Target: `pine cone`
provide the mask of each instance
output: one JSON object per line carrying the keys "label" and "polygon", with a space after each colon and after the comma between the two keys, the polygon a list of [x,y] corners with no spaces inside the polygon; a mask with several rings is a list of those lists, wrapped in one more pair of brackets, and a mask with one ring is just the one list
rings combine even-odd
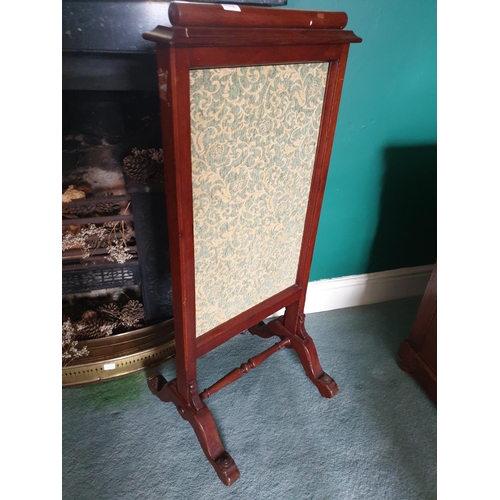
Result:
{"label": "pine cone", "polygon": [[140,150],[134,148],[131,155],[124,158],[123,162],[124,174],[131,182],[138,184],[147,184],[151,182],[163,182],[163,150],[159,149],[159,150],[154,149]]}
{"label": "pine cone", "polygon": [[114,303],[109,303],[99,308],[99,312],[102,314],[103,318],[107,320],[112,322],[117,320],[120,316],[120,310],[118,306]]}
{"label": "pine cone", "polygon": [[88,205],[81,205],[79,206],[68,206],[64,207],[63,212],[63,216],[70,218],[83,218],[87,216],[92,213],[92,206]]}
{"label": "pine cone", "polygon": [[96,319],[97,317],[97,312],[93,310],[87,310],[83,312],[81,316],[80,323],[85,323]]}
{"label": "pine cone", "polygon": [[112,334],[115,327],[115,324],[98,317],[97,318],[97,312],[94,317],[90,317],[90,319],[83,319],[76,323],[76,329],[75,340],[79,341],[106,337]]}
{"label": "pine cone", "polygon": [[120,315],[120,322],[125,326],[131,327],[132,326],[136,326],[141,323],[144,319],[144,315],[143,306],[139,301],[135,300],[130,300],[122,309]]}
{"label": "pine cone", "polygon": [[118,215],[120,212],[121,208],[119,204],[115,203],[111,203],[107,202],[109,203],[96,203],[95,206],[95,211],[94,209],[95,214],[100,216],[111,215]]}
{"label": "pine cone", "polygon": [[68,206],[63,207],[63,217],[68,218],[84,218],[92,216],[118,215],[121,209],[120,205],[116,203],[107,202],[102,202],[98,203],[94,203],[84,205]]}

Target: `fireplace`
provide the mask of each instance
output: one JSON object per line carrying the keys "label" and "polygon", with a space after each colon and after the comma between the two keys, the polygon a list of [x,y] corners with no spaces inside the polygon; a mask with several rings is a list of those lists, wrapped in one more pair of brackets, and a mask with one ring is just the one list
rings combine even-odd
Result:
{"label": "fireplace", "polygon": [[[77,2],[63,2],[62,185],[62,273],[63,351],[63,386],[73,386],[115,378],[143,369],[163,361],[174,354],[171,288],[158,99],[154,47],[142,38],[142,31],[155,25],[150,16],[160,16],[167,4],[156,2]],[[142,17],[129,16],[132,9]]]}

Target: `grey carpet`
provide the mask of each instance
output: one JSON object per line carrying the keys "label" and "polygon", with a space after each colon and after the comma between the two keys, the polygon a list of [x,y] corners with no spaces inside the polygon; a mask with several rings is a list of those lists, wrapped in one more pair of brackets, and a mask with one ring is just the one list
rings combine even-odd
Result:
{"label": "grey carpet", "polygon": [[[294,351],[282,349],[258,367],[207,400],[226,448],[238,466],[241,476],[231,487],[224,486],[205,457],[189,424],[180,417],[172,404],[163,403],[149,392],[146,383],[147,373],[139,373],[118,380],[77,388],[62,389],[62,484],[64,500],[248,499],[325,500],[342,499],[410,500],[436,498],[436,431],[437,409],[417,383],[397,366],[395,358],[399,344],[408,334],[416,314],[420,298],[412,298],[389,302],[308,315],[305,324],[316,345],[322,366],[338,383],[341,391],[332,399],[323,399],[305,375]],[[200,359],[198,365],[200,391],[210,385],[226,373],[275,342],[244,333]],[[176,376],[173,359],[148,372],[161,372],[167,380]]]}

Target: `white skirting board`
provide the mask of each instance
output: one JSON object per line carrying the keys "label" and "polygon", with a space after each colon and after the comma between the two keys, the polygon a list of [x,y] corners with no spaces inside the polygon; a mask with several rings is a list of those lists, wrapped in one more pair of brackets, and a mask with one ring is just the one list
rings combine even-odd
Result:
{"label": "white skirting board", "polygon": [[[355,275],[309,282],[306,298],[305,309],[306,314],[382,302],[416,296],[423,295],[433,270],[433,265],[425,265],[366,274]],[[272,315],[274,317],[282,314],[284,309]]]}

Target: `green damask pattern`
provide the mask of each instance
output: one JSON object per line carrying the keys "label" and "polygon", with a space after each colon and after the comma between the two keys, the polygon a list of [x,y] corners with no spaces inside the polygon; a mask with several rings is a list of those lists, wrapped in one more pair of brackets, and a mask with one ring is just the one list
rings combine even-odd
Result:
{"label": "green damask pattern", "polygon": [[193,184],[196,299],[196,330],[198,336],[294,284],[295,280],[317,142],[328,63],[301,64],[195,70],[190,71],[192,180]]}

